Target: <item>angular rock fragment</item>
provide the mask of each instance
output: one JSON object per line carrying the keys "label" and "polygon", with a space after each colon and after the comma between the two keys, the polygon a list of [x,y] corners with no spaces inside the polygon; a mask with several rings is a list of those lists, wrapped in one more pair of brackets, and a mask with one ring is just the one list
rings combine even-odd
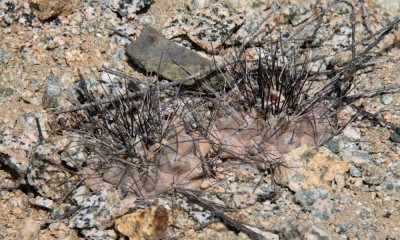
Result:
{"label": "angular rock fragment", "polygon": [[56,201],[62,199],[69,194],[72,189],[76,186],[78,179],[74,178],[71,173],[62,167],[61,167],[61,162],[59,154],[57,152],[57,148],[51,143],[45,143],[37,146],[34,151],[34,154],[31,160],[27,176],[28,183],[36,189],[41,195]]}
{"label": "angular rock fragment", "polygon": [[155,206],[150,208],[139,210],[133,213],[125,215],[120,218],[116,220],[115,225],[117,230],[126,236],[131,240],[148,239],[158,239],[164,235],[168,224],[169,217],[168,212],[164,207],[160,206]]}
{"label": "angular rock fragment", "polygon": [[137,198],[131,195],[125,198],[126,199],[121,199],[121,197],[117,190],[113,187],[107,187],[100,192],[82,201],[78,201],[79,208],[79,212],[73,219],[74,224],[76,228],[89,228],[96,227],[99,229],[104,229],[108,228],[113,225],[115,219],[123,215],[128,212],[129,208],[133,207]]}
{"label": "angular rock fragment", "polygon": [[[203,70],[207,70],[215,66],[213,62],[200,56],[194,52],[188,49],[171,42],[151,27],[148,27],[143,29],[139,38],[127,46],[126,51],[131,61],[132,61],[138,66],[148,71],[157,73],[164,78],[172,81],[182,79]],[[214,86],[224,81],[222,74],[212,73],[200,78],[210,80],[212,85]],[[196,80],[192,80],[185,82],[187,86],[195,84]]]}
{"label": "angular rock fragment", "polygon": [[58,98],[61,93],[61,88],[59,87],[58,80],[59,79],[54,76],[53,72],[50,72],[50,74],[48,76],[45,92],[44,96],[43,94],[42,104],[44,108],[53,108],[57,107],[59,103]]}
{"label": "angular rock fragment", "polygon": [[[119,3],[118,13],[119,13],[123,16],[127,16],[133,14],[146,8],[150,6],[154,1],[152,0],[120,0]],[[119,1],[115,1],[113,2],[117,2]]]}

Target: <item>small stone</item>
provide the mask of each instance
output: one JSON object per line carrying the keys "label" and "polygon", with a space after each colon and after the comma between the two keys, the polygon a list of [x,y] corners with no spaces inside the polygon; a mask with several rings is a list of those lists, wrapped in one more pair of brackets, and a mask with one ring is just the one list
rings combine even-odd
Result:
{"label": "small stone", "polygon": [[347,126],[343,131],[344,136],[348,138],[353,140],[357,140],[361,138],[361,136],[357,131],[356,129],[350,126]]}
{"label": "small stone", "polygon": [[4,101],[4,99],[9,97],[12,96],[12,95],[14,91],[13,89],[8,87],[9,88],[0,88],[0,103]]}
{"label": "small stone", "polygon": [[365,151],[351,149],[345,149],[341,154],[344,161],[348,162],[357,166],[363,165],[371,163],[375,161],[375,159],[372,155]]}
{"label": "small stone", "polygon": [[51,223],[48,228],[53,236],[57,239],[70,240],[76,240],[79,238],[74,230],[69,228],[65,223],[61,222],[54,222],[56,223]]}
{"label": "small stone", "polygon": [[198,211],[194,211],[189,214],[195,219],[195,220],[201,224],[205,224],[205,223],[209,222],[212,217],[212,215],[210,213]]}
{"label": "small stone", "polygon": [[347,179],[346,184],[346,185],[350,187],[350,189],[355,189],[360,188],[363,184],[363,182],[361,178],[355,178],[351,177]]}
{"label": "small stone", "polygon": [[389,140],[393,142],[400,143],[400,133],[396,132],[394,132],[390,135]]}
{"label": "small stone", "polygon": [[303,189],[299,191],[296,192],[295,197],[295,201],[301,205],[301,206],[306,207],[311,206],[316,200],[321,199],[325,199],[328,194],[328,190],[327,190],[324,188],[317,188],[315,189]]}
{"label": "small stone", "polygon": [[73,200],[75,204],[80,205],[81,205],[88,199],[89,189],[85,186],[81,186],[77,189],[76,189],[75,193],[72,197],[72,201]]}
{"label": "small stone", "polygon": [[393,99],[393,95],[391,94],[385,94],[381,96],[381,103],[385,105],[387,105],[391,103],[392,103]]}
{"label": "small stone", "polygon": [[234,204],[236,208],[241,209],[245,208],[250,205],[252,205],[256,202],[257,198],[257,196],[253,194],[249,194],[239,193],[238,194],[234,194],[233,199],[233,204]]}
{"label": "small stone", "polygon": [[166,230],[168,225],[169,217],[168,211],[164,207],[160,206],[154,206],[154,207],[143,209],[130,214],[125,215],[119,218],[115,222],[115,228],[121,233],[126,236],[131,240],[142,239],[157,239],[164,236]]}
{"label": "small stone", "polygon": [[12,209],[12,213],[15,215],[18,215],[22,213],[22,209],[19,207],[15,207]]}
{"label": "small stone", "polygon": [[50,199],[45,198],[41,196],[38,196],[34,199],[28,199],[35,205],[40,206],[48,209],[52,209],[54,205],[54,201],[53,201]]}
{"label": "small stone", "polygon": [[214,181],[216,180],[210,179],[204,179],[206,180],[202,181],[200,188],[202,189],[206,189],[210,187],[217,182]]}
{"label": "small stone", "polygon": [[37,220],[33,220],[35,219],[29,217],[22,222],[21,222],[19,230],[17,239],[38,239],[39,233],[41,228],[40,225]]}
{"label": "small stone", "polygon": [[117,8],[118,13],[122,16],[125,16],[129,18],[133,18],[137,15],[135,13],[149,7],[154,1],[155,0],[122,0],[118,1],[118,10]]}
{"label": "small stone", "polygon": [[193,10],[199,9],[203,9],[209,4],[209,0],[192,0],[189,6],[190,9]]}
{"label": "small stone", "polygon": [[350,168],[350,175],[354,177],[360,177],[362,176],[362,172],[355,166],[353,164]]}
{"label": "small stone", "polygon": [[285,222],[285,223],[281,229],[279,234],[280,240],[289,240],[312,239],[316,239],[320,240],[327,239],[334,239],[326,233],[320,229],[316,227],[315,223],[313,223],[309,221],[293,219]]}
{"label": "small stone", "polygon": [[85,239],[107,239],[108,233],[108,231],[106,230],[99,230],[95,228],[90,228],[92,229],[86,229],[82,230],[82,233],[85,237]]}
{"label": "small stone", "polygon": [[47,81],[45,92],[43,96],[42,103],[43,107],[46,108],[53,108],[57,107],[59,103],[58,99],[61,93],[61,88],[59,87],[58,80],[59,79],[54,76],[53,72],[50,72],[48,76]]}
{"label": "small stone", "polygon": [[0,65],[4,66],[5,67],[8,63],[11,58],[12,58],[13,54],[10,52],[4,50],[0,50]]}
{"label": "small stone", "polygon": [[363,180],[366,184],[375,186],[379,185],[384,182],[385,178],[384,176],[376,176],[378,175],[370,177],[365,177]]}
{"label": "small stone", "polygon": [[96,19],[97,18],[97,14],[94,8],[92,7],[88,7],[90,8],[85,9],[84,14],[87,21],[91,21]]}
{"label": "small stone", "polygon": [[346,181],[344,175],[339,174],[335,176],[336,190],[343,189],[345,187],[346,183]]}
{"label": "small stone", "polygon": [[154,16],[150,15],[141,15],[143,14],[139,15],[139,24],[142,26],[152,26],[150,25],[154,24],[155,20]]}
{"label": "small stone", "polygon": [[78,138],[72,138],[71,137],[69,145],[64,148],[65,149],[60,155],[62,161],[63,161],[69,166],[73,168],[77,168],[82,167],[82,165],[86,163],[88,156],[88,154],[84,146],[84,143]]}
{"label": "small stone", "polygon": [[339,136],[335,136],[325,144],[326,149],[327,148],[331,151],[336,154],[339,154],[345,147],[346,149],[345,145],[348,140],[346,138]]}

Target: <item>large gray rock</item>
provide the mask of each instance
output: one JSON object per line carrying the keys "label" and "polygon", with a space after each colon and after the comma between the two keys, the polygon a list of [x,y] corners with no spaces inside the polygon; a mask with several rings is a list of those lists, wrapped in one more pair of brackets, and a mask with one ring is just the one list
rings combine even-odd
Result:
{"label": "large gray rock", "polygon": [[[127,46],[126,51],[128,56],[133,63],[147,71],[153,72],[157,73],[164,78],[172,81],[184,78],[203,70],[207,70],[216,65],[213,62],[200,56],[194,52],[184,47],[178,45],[168,40],[153,28],[149,27],[143,29],[139,38]],[[213,73],[201,78],[210,80],[213,86],[217,85],[225,79],[220,75],[222,74]],[[195,80],[185,81],[185,85],[194,85],[196,81]]]}

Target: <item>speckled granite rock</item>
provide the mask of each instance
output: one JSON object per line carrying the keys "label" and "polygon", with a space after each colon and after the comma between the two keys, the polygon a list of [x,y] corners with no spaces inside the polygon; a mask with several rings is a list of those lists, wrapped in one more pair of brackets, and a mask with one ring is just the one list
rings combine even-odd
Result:
{"label": "speckled granite rock", "polygon": [[37,146],[34,150],[34,154],[30,162],[29,169],[27,176],[28,181],[30,185],[34,187],[41,195],[54,200],[60,200],[64,198],[75,186],[79,180],[75,177],[67,170],[61,167],[61,161],[56,146],[51,143],[47,142]]}
{"label": "speckled granite rock", "polygon": [[81,7],[82,1],[82,0],[63,1],[61,0],[34,0],[30,2],[30,4],[32,11],[37,18],[42,21],[59,16],[60,15],[67,15],[72,12],[77,10]]}
{"label": "speckled granite rock", "polygon": [[[202,70],[206,70],[214,66],[213,62],[200,56],[194,52],[169,41],[154,29],[149,27],[143,29],[139,38],[126,47],[126,51],[129,57],[135,64],[144,69],[151,72],[157,72],[163,77],[170,80],[178,80],[196,73]],[[209,79],[216,85],[225,80],[217,74],[210,74],[204,77]],[[185,81],[185,85],[191,85],[195,84],[195,80]]]}
{"label": "speckled granite rock", "polygon": [[306,207],[311,205],[315,203],[315,201],[319,199],[323,199],[328,195],[328,191],[326,189],[322,188],[316,188],[314,189],[303,189],[296,192],[295,197],[295,201],[301,205],[301,206]]}
{"label": "speckled granite rock", "polygon": [[191,14],[187,15],[182,14],[178,15],[165,24],[162,33],[169,39],[183,35],[185,35],[200,47],[210,53],[217,53],[224,43],[238,28],[244,21],[242,16],[233,13],[227,8],[220,4],[216,4],[209,7],[192,11]]}
{"label": "speckled granite rock", "polygon": [[71,140],[68,145],[62,153],[60,153],[61,159],[62,160],[69,166],[73,168],[79,168],[86,163],[88,156],[88,154],[86,150],[82,141],[78,138],[71,138]]}
{"label": "speckled granite rock", "polygon": [[126,198],[122,200],[120,195],[117,190],[113,187],[109,187],[104,189],[96,195],[92,196],[86,200],[78,201],[80,210],[76,216],[72,220],[76,228],[89,228],[96,227],[99,229],[104,229],[110,227],[114,222],[115,218],[121,216],[127,212],[129,208],[133,207],[137,197],[131,196]]}
{"label": "speckled granite rock", "polygon": [[111,10],[117,12],[122,16],[126,17],[130,19],[136,18],[136,13],[145,9],[149,7],[155,1],[153,0],[105,0],[106,3]]}

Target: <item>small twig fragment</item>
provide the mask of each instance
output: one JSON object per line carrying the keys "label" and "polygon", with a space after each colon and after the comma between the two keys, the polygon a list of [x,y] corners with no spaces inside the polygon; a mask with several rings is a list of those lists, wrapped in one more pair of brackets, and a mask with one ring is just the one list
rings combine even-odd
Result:
{"label": "small twig fragment", "polygon": [[[224,213],[213,206],[205,202],[196,196],[183,189],[176,189],[177,192],[183,195],[191,202],[200,206],[214,214],[217,217],[227,224],[235,229],[244,233],[250,238],[256,240],[261,240],[266,239],[261,234],[257,233],[245,226],[239,221],[235,220],[224,214]],[[277,232],[272,232],[275,233]]]}

